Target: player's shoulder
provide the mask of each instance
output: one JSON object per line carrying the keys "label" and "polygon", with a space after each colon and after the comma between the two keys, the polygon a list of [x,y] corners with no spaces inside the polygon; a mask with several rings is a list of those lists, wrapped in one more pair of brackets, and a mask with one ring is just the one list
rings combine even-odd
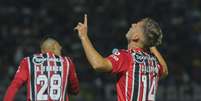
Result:
{"label": "player's shoulder", "polygon": [[32,54],[25,57],[26,58],[34,58],[39,57],[43,57],[43,53],[34,53],[36,54]]}
{"label": "player's shoulder", "polygon": [[29,55],[26,57],[24,58],[35,60],[36,59],[37,60],[45,58],[43,54],[44,53],[37,53]]}
{"label": "player's shoulder", "polygon": [[30,56],[26,56],[22,58],[21,61],[27,61],[28,60]]}
{"label": "player's shoulder", "polygon": [[119,49],[115,48],[112,50],[112,54],[117,55],[129,55],[129,54],[128,50],[124,49]]}
{"label": "player's shoulder", "polygon": [[131,58],[131,55],[129,51],[125,49],[119,49],[115,48],[114,50],[113,48],[112,55],[113,56],[115,56],[120,57],[125,59],[126,58],[127,59]]}
{"label": "player's shoulder", "polygon": [[68,56],[62,56],[63,60],[64,58],[65,60],[71,62],[69,63],[73,63],[73,61],[74,61],[72,57]]}
{"label": "player's shoulder", "polygon": [[60,56],[63,58],[70,60],[71,60],[73,59],[69,56]]}
{"label": "player's shoulder", "polygon": [[128,50],[124,49],[120,49],[114,48],[111,55],[109,55],[109,60],[110,58],[115,60],[116,61],[120,61],[118,60],[125,61],[129,60],[130,62],[131,56]]}
{"label": "player's shoulder", "polygon": [[19,65],[23,65],[27,63],[28,61],[28,57],[24,57],[19,61]]}

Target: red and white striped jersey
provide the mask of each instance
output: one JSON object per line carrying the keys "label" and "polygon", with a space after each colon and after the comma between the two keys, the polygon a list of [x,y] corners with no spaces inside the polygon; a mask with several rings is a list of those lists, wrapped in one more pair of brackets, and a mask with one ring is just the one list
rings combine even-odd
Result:
{"label": "red and white striped jersey", "polygon": [[[8,101],[5,99],[9,99],[10,94],[11,95],[15,95],[16,94],[12,94],[12,89],[18,88],[24,83],[22,82],[26,82],[27,86],[27,101],[68,101],[68,93],[67,88],[70,84],[71,85],[70,89],[74,91],[70,91],[75,93],[79,91],[79,84],[74,65],[70,58],[68,57],[64,57],[55,55],[51,53],[46,53],[44,54],[35,54],[32,56],[24,58],[21,62],[14,79],[7,91],[7,92],[4,98],[4,101]],[[14,85],[18,85],[19,86],[14,86]]]}
{"label": "red and white striped jersey", "polygon": [[118,77],[116,85],[118,101],[155,101],[155,98],[158,85],[159,77],[160,79],[163,70],[156,57],[151,53],[147,51],[145,51],[139,48],[135,48],[137,49],[127,50],[119,50],[117,49],[113,50],[113,54],[107,57],[108,60],[111,61],[112,65],[112,74],[117,74]]}

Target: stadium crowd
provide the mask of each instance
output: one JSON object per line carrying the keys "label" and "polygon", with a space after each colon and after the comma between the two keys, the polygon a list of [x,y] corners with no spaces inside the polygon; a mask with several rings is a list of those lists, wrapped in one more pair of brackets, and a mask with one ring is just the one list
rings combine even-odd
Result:
{"label": "stadium crowd", "polygon": [[[82,18],[84,13],[87,13],[89,18],[89,29],[90,37],[93,37],[93,42],[97,47],[98,51],[103,52],[104,56],[110,54],[114,47],[119,48],[126,48],[125,34],[128,29],[130,24],[137,20],[148,16],[160,23],[164,33],[163,45],[161,45],[159,49],[165,57],[167,61],[169,69],[169,76],[164,80],[160,81],[157,97],[158,101],[201,101],[201,80],[200,76],[201,70],[201,0],[114,0],[61,0],[57,1],[53,0],[0,0],[0,79],[0,101],[2,99],[6,89],[14,75],[20,60],[24,57],[39,51],[39,46],[41,38],[47,35],[52,35],[58,38],[64,46],[63,48],[64,54],[73,57],[76,64],[78,74],[80,81],[81,91],[79,95],[71,98],[74,101],[116,101],[115,92],[115,77],[106,76],[111,74],[95,73],[91,68],[83,53],[83,50],[78,38],[73,30],[78,20]],[[25,101],[26,97],[25,89],[24,87],[16,97],[16,101]]]}

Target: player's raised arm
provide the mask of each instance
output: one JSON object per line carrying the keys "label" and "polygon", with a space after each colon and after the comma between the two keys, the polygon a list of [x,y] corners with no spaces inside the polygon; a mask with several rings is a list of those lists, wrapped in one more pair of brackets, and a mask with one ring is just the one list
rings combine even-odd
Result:
{"label": "player's raised arm", "polygon": [[162,77],[166,77],[168,74],[168,68],[166,63],[164,59],[160,53],[157,49],[156,47],[151,47],[150,50],[157,58],[160,63],[162,66],[163,70]]}
{"label": "player's raised arm", "polygon": [[93,46],[88,36],[88,31],[87,16],[85,13],[84,19],[84,23],[79,22],[78,25],[74,28],[78,31],[79,37],[83,46],[86,56],[91,65],[92,65],[93,69],[98,70],[96,71],[110,72],[112,70],[112,66],[111,62],[99,54]]}

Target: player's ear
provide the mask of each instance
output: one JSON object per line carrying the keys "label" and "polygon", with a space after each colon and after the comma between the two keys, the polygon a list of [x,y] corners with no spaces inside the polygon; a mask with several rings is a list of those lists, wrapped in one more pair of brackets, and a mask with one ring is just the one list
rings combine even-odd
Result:
{"label": "player's ear", "polygon": [[132,36],[133,41],[134,40],[138,40],[139,39],[139,35],[137,34],[136,34]]}
{"label": "player's ear", "polygon": [[52,49],[54,52],[57,48],[57,45],[55,44],[53,44]]}
{"label": "player's ear", "polygon": [[55,42],[52,47],[53,51],[61,50],[60,49],[61,46],[56,42]]}

